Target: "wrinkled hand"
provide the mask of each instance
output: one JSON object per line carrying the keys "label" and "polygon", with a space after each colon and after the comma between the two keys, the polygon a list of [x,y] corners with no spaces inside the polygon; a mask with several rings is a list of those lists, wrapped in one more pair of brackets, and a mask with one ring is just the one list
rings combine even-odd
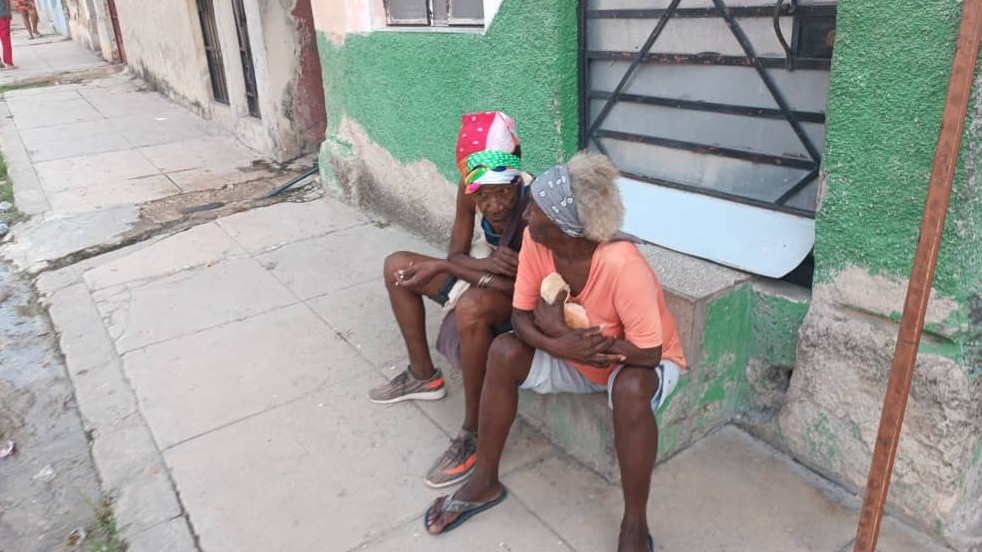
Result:
{"label": "wrinkled hand", "polygon": [[540,297],[537,305],[533,313],[533,322],[540,332],[552,338],[558,338],[571,330],[565,322],[563,307],[569,292],[564,290],[557,296],[554,304],[550,304]]}
{"label": "wrinkled hand", "polygon": [[419,263],[411,262],[407,268],[395,271],[393,275],[395,286],[400,287],[410,287],[408,288],[423,286],[443,271],[439,261],[428,261]]}
{"label": "wrinkled hand", "polygon": [[511,278],[515,277],[517,273],[518,261],[518,254],[506,246],[502,245],[497,247],[487,259],[488,267],[489,271],[495,274]]}
{"label": "wrinkled hand", "polygon": [[599,367],[604,367],[624,360],[624,356],[608,353],[609,348],[614,344],[614,338],[603,336],[599,327],[577,330],[569,330],[561,336],[554,339],[554,351],[559,358],[588,365]]}

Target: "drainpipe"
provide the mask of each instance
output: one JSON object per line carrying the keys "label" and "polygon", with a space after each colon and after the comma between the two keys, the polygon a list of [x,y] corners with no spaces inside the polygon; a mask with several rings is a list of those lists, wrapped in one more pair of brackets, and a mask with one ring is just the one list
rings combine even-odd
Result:
{"label": "drainpipe", "polygon": [[882,413],[853,552],[875,552],[902,425],[911,386],[914,366],[931,288],[963,132],[982,35],[982,0],[964,0],[962,16],[934,162],[896,346]]}

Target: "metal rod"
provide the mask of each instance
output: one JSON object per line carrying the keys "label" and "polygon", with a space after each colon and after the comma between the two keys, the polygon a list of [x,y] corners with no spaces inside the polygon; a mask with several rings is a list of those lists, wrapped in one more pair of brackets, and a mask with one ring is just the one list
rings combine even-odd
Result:
{"label": "metal rod", "polygon": [[[729,56],[714,54],[684,54],[676,53],[650,52],[641,57],[641,63],[672,65],[703,65],[749,67],[755,67],[754,59],[746,56]],[[632,61],[637,53],[628,51],[591,50],[586,53],[588,60],[617,61]],[[831,66],[831,60],[815,58],[797,58],[795,64],[797,70],[810,70],[829,71]],[[756,57],[759,66],[765,69],[785,69],[787,59],[774,57]]]}
{"label": "metal rod", "polygon": [[[668,10],[664,9],[597,9],[586,11],[586,16],[590,19],[654,19],[659,18]],[[836,16],[836,5],[824,5],[798,6],[796,11],[794,6],[788,5],[781,8],[780,15],[787,16],[797,12],[805,16]],[[754,17],[771,17],[774,13],[774,8],[767,6],[736,6],[730,8],[734,16],[739,18]],[[715,7],[703,7],[699,8],[678,8],[673,17],[680,18],[701,18],[718,17],[719,13]]]}
{"label": "metal rod", "polygon": [[665,187],[712,197],[743,204],[811,219],[815,218],[815,212],[804,209],[779,205],[766,201],[734,194],[710,188],[706,188],[659,178],[655,178],[635,173],[622,171],[622,176],[632,179]]}
{"label": "metal rod", "polygon": [[964,0],[962,16],[933,166],[922,220],[889,380],[883,404],[881,418],[853,552],[875,552],[911,384],[917,352],[921,337],[956,166],[982,37],[982,0]]}
{"label": "metal rod", "polygon": [[625,72],[614,91],[612,96],[605,104],[589,128],[588,135],[592,135],[601,125],[631,78],[644,57],[649,51],[671,17],[672,13],[676,10],[681,0],[672,0],[665,13],[660,19],[640,49],[634,54],[631,64]]}
{"label": "metal rod", "polygon": [[[578,30],[577,41],[577,77],[579,90],[585,92],[588,88],[588,62],[586,54],[587,27],[586,16],[586,8],[587,0],[577,0],[577,26]],[[589,124],[589,103],[581,101],[579,107],[579,114],[578,143],[580,148],[585,148],[589,146],[588,128]]]}
{"label": "metal rod", "polygon": [[280,186],[258,198],[261,199],[267,199],[276,195],[306,178],[318,172],[319,166],[315,162],[314,166]]}
{"label": "metal rod", "polygon": [[[777,109],[726,104],[661,97],[630,94],[621,94],[618,101],[625,102],[717,113],[733,115],[774,119],[784,119],[785,115],[781,110]],[[826,117],[824,113],[814,112],[793,111],[796,117],[801,122],[807,123],[824,124]],[[590,99],[606,99],[612,96],[611,92],[592,91],[589,95]]]}
{"label": "metal rod", "polygon": [[781,92],[767,72],[760,64],[752,45],[740,26],[735,20],[731,11],[722,0],[713,0],[714,4],[718,8],[731,31],[740,44],[747,56],[754,60],[754,66],[763,82],[780,108],[785,114],[788,122],[799,139],[814,161],[818,163],[822,157],[820,153],[792,113],[790,107]]}
{"label": "metal rod", "polygon": [[818,176],[819,168],[816,167],[780,196],[774,203],[778,205],[783,205],[808,185]]}
{"label": "metal rod", "polygon": [[658,146],[704,154],[713,155],[764,164],[807,170],[813,170],[816,166],[815,162],[807,158],[772,155],[684,141],[674,139],[607,130],[599,130],[592,134],[596,137],[606,138]]}

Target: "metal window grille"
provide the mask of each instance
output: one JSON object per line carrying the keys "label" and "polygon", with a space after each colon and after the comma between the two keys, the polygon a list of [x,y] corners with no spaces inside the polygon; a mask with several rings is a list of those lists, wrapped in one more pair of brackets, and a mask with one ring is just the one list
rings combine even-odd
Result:
{"label": "metal window grille", "polygon": [[214,99],[218,103],[229,104],[228,91],[221,48],[220,46],[214,8],[212,0],[197,0],[198,13],[201,24],[204,44],[209,70]]}
{"label": "metal window grille", "polygon": [[260,111],[258,99],[258,90],[253,59],[248,32],[248,27],[243,0],[232,0],[232,3],[237,30],[239,48],[244,78],[245,91],[249,114],[254,117],[260,117]]}
{"label": "metal window grille", "polygon": [[385,0],[385,6],[388,26],[484,26],[483,0]]}
{"label": "metal window grille", "polygon": [[[825,119],[822,82],[827,90],[836,14],[835,3],[800,5],[794,1],[749,6],[730,6],[723,0],[711,0],[711,5],[687,0],[658,0],[643,9],[623,9],[624,2],[609,0],[581,0],[580,35],[581,144],[609,155],[628,178],[807,217],[814,217],[817,183]],[[773,45],[782,44],[785,51],[776,55]],[[781,33],[790,27],[790,45]]]}

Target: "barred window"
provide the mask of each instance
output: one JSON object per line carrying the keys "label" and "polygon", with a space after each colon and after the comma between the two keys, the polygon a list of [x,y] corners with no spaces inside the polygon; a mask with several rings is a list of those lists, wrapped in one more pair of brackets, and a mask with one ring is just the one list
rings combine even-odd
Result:
{"label": "barred window", "polygon": [[460,26],[483,26],[484,22],[483,5],[483,0],[385,0],[385,6],[388,26],[430,26],[437,27]]}

